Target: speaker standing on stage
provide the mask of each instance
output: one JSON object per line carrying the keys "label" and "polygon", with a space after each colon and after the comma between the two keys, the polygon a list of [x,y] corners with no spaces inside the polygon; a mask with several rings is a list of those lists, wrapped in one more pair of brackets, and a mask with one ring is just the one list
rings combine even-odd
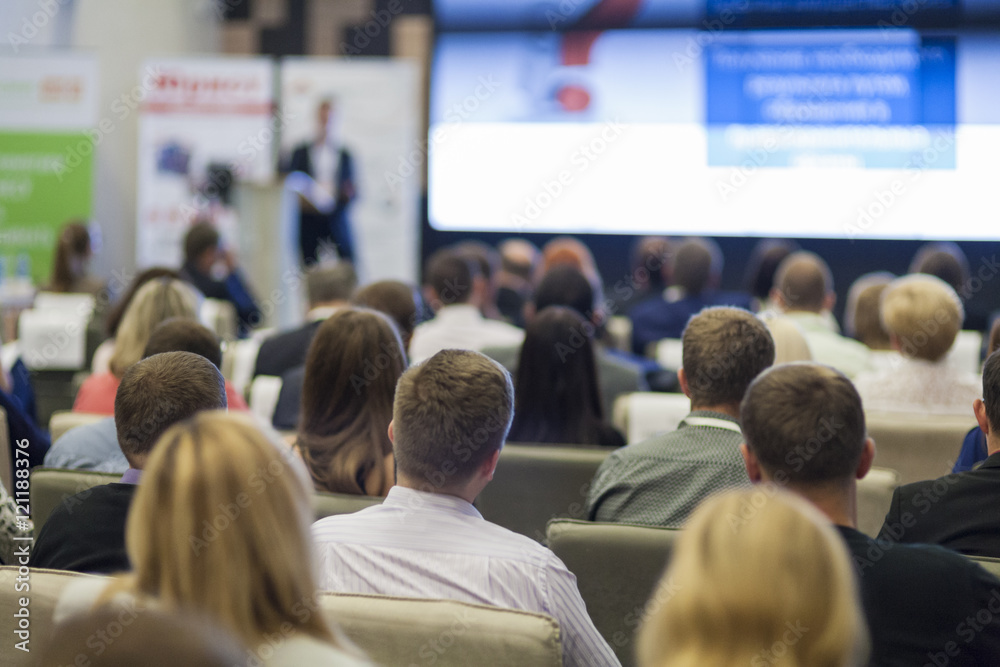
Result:
{"label": "speaker standing on stage", "polygon": [[340,257],[349,260],[354,260],[354,246],[348,214],[349,205],[356,196],[353,159],[350,153],[342,146],[334,129],[336,124],[336,110],[334,101],[324,99],[317,108],[317,133],[314,139],[295,147],[285,172],[302,171],[310,176],[333,197],[335,204],[332,212],[326,213],[302,211],[300,221],[300,245],[304,263],[310,265],[316,262],[320,245],[324,243],[335,243]]}

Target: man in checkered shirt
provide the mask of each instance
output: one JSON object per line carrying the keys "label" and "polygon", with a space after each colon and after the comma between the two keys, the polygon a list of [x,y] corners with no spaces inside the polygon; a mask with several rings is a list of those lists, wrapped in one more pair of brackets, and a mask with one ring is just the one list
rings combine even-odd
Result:
{"label": "man in checkered shirt", "polygon": [[774,363],[775,347],[767,326],[750,312],[736,308],[717,307],[705,309],[691,319],[682,335],[682,368],[677,374],[682,390],[691,400],[691,411],[675,431],[658,435],[615,451],[600,466],[588,493],[587,512],[590,520],[652,525],[679,528],[697,505],[708,495],[726,489],[750,484],[739,449],[742,437],[738,420],[740,403],[748,386],[757,375]]}

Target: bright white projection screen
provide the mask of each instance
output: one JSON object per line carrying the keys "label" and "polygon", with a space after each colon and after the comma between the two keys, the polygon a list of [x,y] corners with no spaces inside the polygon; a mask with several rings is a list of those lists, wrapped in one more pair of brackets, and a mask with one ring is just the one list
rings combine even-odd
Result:
{"label": "bright white projection screen", "polygon": [[[548,232],[836,238],[1000,240],[996,198],[1000,149],[1000,33],[955,22],[954,27],[916,27],[918,20],[877,19],[866,26],[749,28],[734,12],[696,20],[673,18],[692,27],[643,27],[642,16],[656,16],[657,3],[631,3],[639,8],[632,25],[610,29],[569,30],[601,8],[602,2],[567,3],[576,14],[549,13],[550,31],[538,11],[507,22],[512,29],[474,30],[476,16],[453,11],[440,19],[431,82],[428,215],[433,228],[448,231]],[[459,0],[443,1],[439,12],[465,7]],[[490,2],[484,1],[476,11],[487,12]],[[527,3],[510,0],[507,9]]]}

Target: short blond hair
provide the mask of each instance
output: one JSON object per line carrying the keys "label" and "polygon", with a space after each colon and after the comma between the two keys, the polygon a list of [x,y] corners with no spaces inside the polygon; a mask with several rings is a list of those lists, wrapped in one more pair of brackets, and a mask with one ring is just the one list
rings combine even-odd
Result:
{"label": "short blond hair", "polygon": [[727,667],[780,664],[785,667],[842,667],[866,663],[867,633],[849,555],[843,542],[828,520],[804,500],[768,486],[750,490],[732,491],[707,499],[692,515],[676,547],[669,566],[647,607],[648,614],[639,633],[638,650],[640,667]]}
{"label": "short blond hair", "polygon": [[164,277],[148,282],[140,288],[124,313],[115,338],[114,349],[109,365],[111,372],[117,377],[121,378],[126,369],[141,359],[152,332],[159,324],[168,319],[175,318],[197,319],[199,300],[194,290],[181,280]]}
{"label": "short blond hair", "polygon": [[964,320],[964,310],[956,291],[941,279],[925,274],[913,274],[894,280],[886,289],[882,296],[880,312],[883,325],[889,334],[898,338],[900,351],[903,356],[935,362],[943,358],[951,348]]}
{"label": "short blond hair", "polygon": [[393,413],[394,452],[397,469],[415,482],[420,481],[422,490],[441,491],[459,487],[473,477],[476,471],[492,454],[503,446],[510,428],[513,415],[514,393],[511,377],[503,367],[484,355],[475,351],[449,349],[441,351],[425,361],[408,369],[399,379],[396,389]]}
{"label": "short blond hair", "polygon": [[121,588],[158,599],[167,609],[192,609],[212,617],[253,647],[267,634],[299,632],[334,644],[334,637],[318,606],[310,539],[311,512],[306,480],[248,417],[215,411],[202,413],[169,429],[155,445],[131,508],[126,528],[126,549],[134,569],[119,582]]}

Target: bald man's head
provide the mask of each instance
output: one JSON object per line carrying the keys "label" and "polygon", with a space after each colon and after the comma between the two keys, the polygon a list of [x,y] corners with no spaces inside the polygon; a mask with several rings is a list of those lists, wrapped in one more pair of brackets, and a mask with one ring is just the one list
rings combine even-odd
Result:
{"label": "bald man's head", "polygon": [[796,311],[819,312],[832,306],[832,296],[833,282],[829,267],[819,256],[809,252],[797,252],[788,256],[778,267],[775,278],[775,284],[779,299],[783,303],[785,310]]}

